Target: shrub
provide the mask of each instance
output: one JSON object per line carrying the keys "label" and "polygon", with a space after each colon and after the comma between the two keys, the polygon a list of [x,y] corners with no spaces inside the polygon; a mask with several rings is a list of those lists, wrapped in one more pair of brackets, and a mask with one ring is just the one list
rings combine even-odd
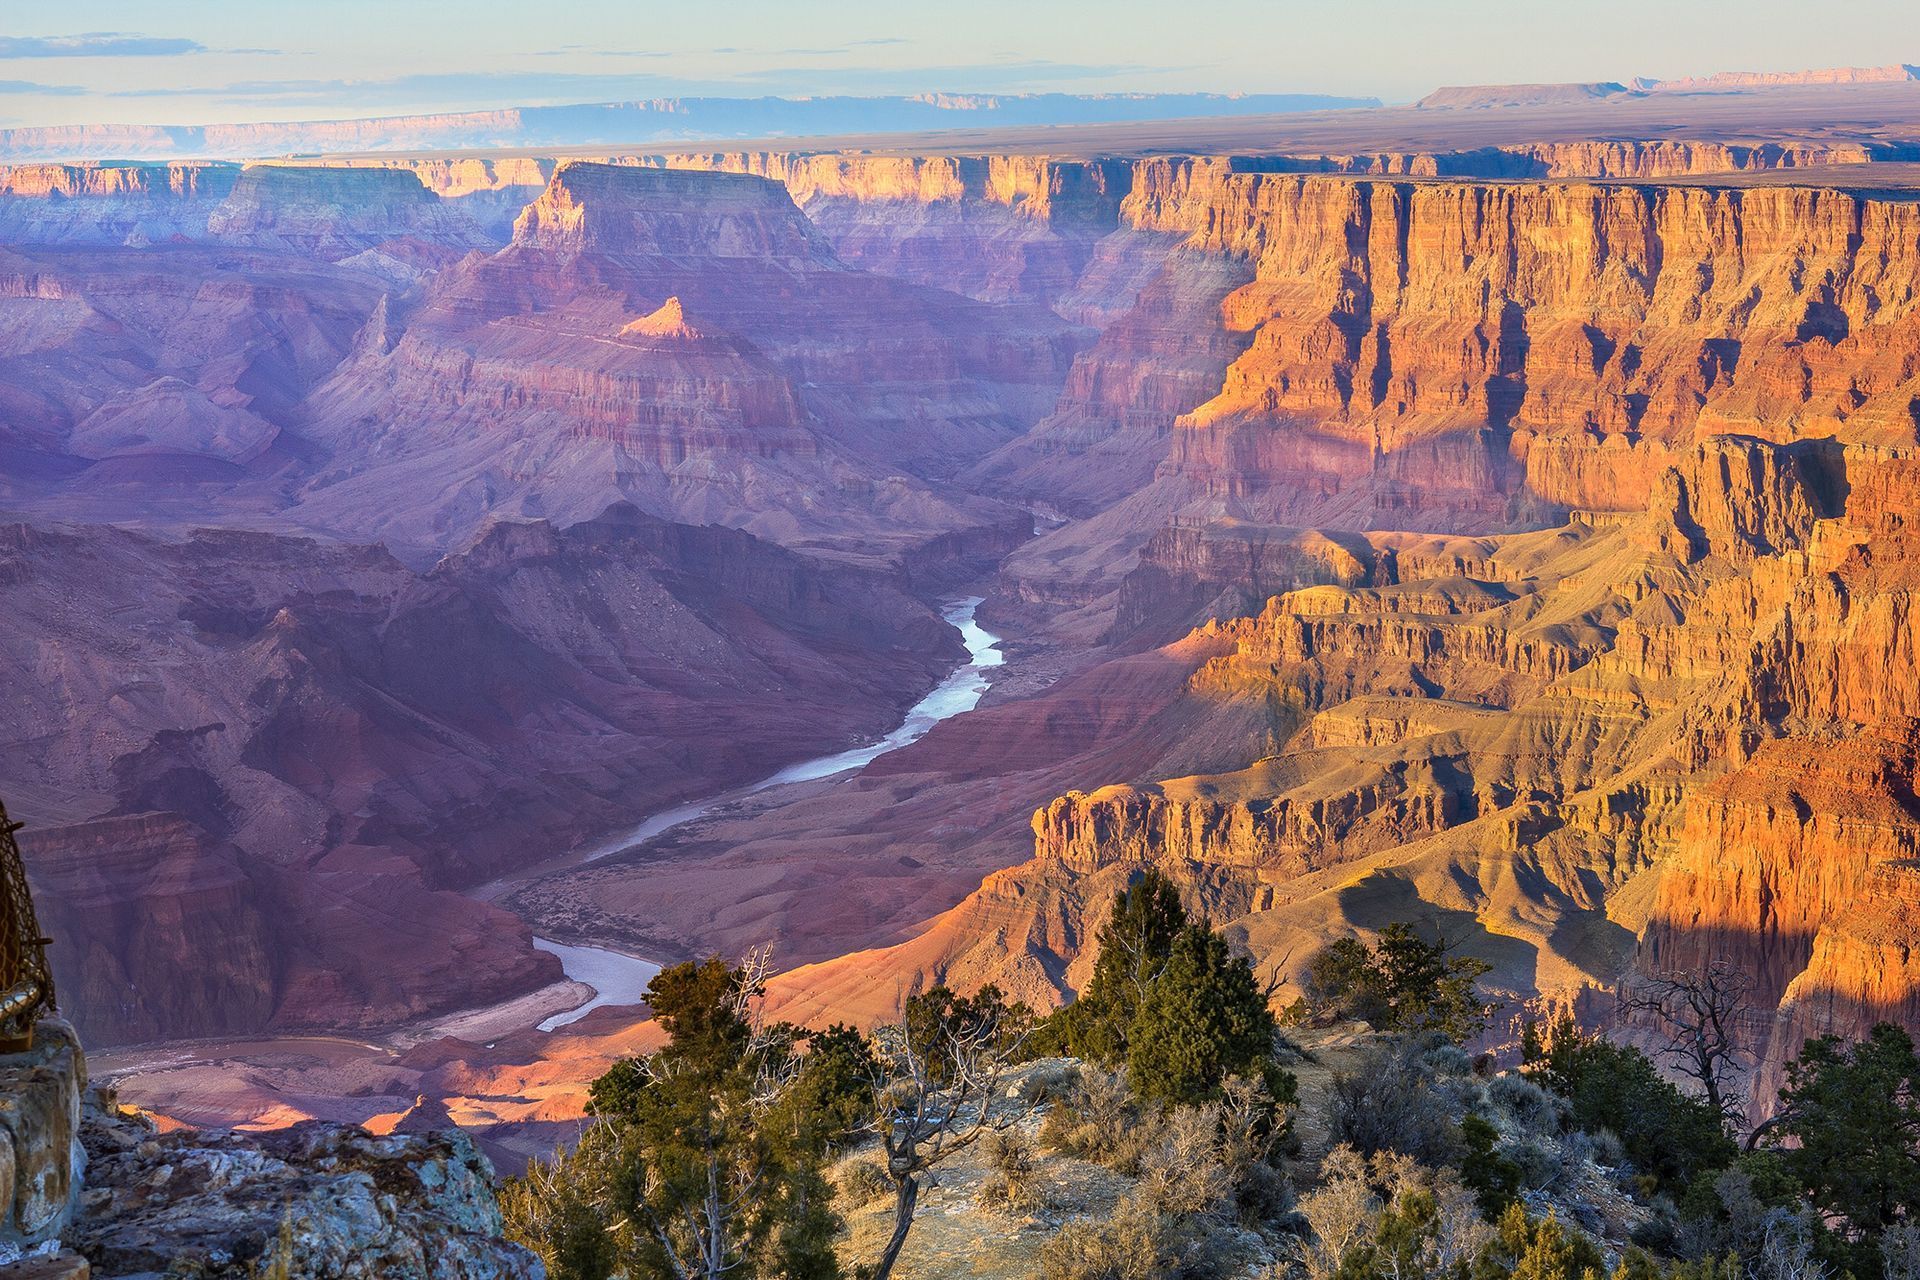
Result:
{"label": "shrub", "polygon": [[1072,1091],[1049,1111],[1042,1125],[1041,1141],[1050,1148],[1124,1172],[1134,1172],[1144,1151],[1160,1139],[1160,1116],[1146,1113],[1128,1086],[1126,1074],[1087,1067],[1082,1070]]}
{"label": "shrub", "polygon": [[1424,1066],[1437,1076],[1469,1076],[1473,1069],[1473,1057],[1458,1045],[1448,1042],[1436,1045],[1423,1055]]}
{"label": "shrub", "polygon": [[1080,1217],[1067,1222],[1041,1249],[1039,1263],[1040,1280],[1163,1280],[1173,1265],[1174,1234],[1168,1221],[1132,1202],[1124,1201],[1116,1213],[1103,1218]]}
{"label": "shrub", "polygon": [[1534,1078],[1568,1103],[1567,1122],[1587,1133],[1607,1129],[1617,1136],[1633,1166],[1655,1177],[1662,1189],[1679,1191],[1704,1172],[1725,1167],[1736,1153],[1719,1115],[1704,1101],[1690,1098],[1661,1076],[1652,1061],[1640,1050],[1581,1033],[1569,1017],[1553,1026],[1550,1047],[1539,1047],[1539,1036],[1531,1031],[1528,1069]]}
{"label": "shrub", "polygon": [[1502,1074],[1487,1084],[1488,1101],[1511,1119],[1514,1127],[1522,1131],[1537,1134],[1551,1134],[1561,1131],[1568,1109],[1565,1101],[1535,1082],[1517,1074]]}
{"label": "shrub", "polygon": [[1356,938],[1340,939],[1311,959],[1306,978],[1305,1012],[1317,1017],[1356,1017],[1385,1032],[1437,1031],[1456,1043],[1468,1040],[1485,1028],[1491,1007],[1479,994],[1477,983],[1492,967],[1477,958],[1450,955],[1449,944],[1424,942],[1407,922],[1386,925],[1372,949]]}
{"label": "shrub", "polygon": [[1474,1193],[1481,1212],[1489,1221],[1496,1221],[1514,1201],[1525,1182],[1524,1171],[1520,1165],[1500,1154],[1497,1148],[1498,1133],[1492,1124],[1480,1116],[1470,1113],[1462,1119],[1460,1130],[1464,1151],[1460,1166],[1462,1180]]}
{"label": "shrub", "polygon": [[1335,1273],[1350,1250],[1369,1240],[1382,1204],[1374,1190],[1365,1159],[1351,1147],[1338,1146],[1323,1160],[1316,1188],[1300,1200],[1298,1210],[1309,1226],[1309,1235],[1298,1244],[1297,1261],[1309,1280],[1326,1280]]}
{"label": "shrub", "polygon": [[1628,1155],[1620,1138],[1608,1128],[1587,1134],[1592,1144],[1591,1157],[1597,1165],[1616,1170],[1628,1162]]}
{"label": "shrub", "polygon": [[1034,1212],[1047,1207],[1047,1199],[1039,1179],[1032,1143],[1020,1131],[1008,1129],[991,1133],[983,1143],[989,1171],[977,1195],[983,1206],[1021,1214]]}
{"label": "shrub", "polygon": [[1547,1189],[1557,1184],[1563,1171],[1562,1153],[1558,1145],[1552,1139],[1529,1135],[1507,1145],[1505,1156],[1519,1172],[1521,1184],[1530,1189]]}
{"label": "shrub", "polygon": [[1420,1044],[1403,1042],[1379,1046],[1368,1053],[1357,1072],[1335,1074],[1331,1089],[1330,1133],[1334,1142],[1346,1144],[1369,1156],[1382,1150],[1400,1152],[1430,1166],[1456,1164],[1464,1151],[1459,1130],[1450,1117],[1456,1109],[1451,1091],[1426,1065]]}
{"label": "shrub", "polygon": [[1069,1100],[1073,1097],[1080,1084],[1080,1069],[1071,1062],[1041,1063],[1028,1071],[1018,1084],[1018,1097],[1030,1107]]}
{"label": "shrub", "polygon": [[1545,1219],[1530,1219],[1521,1205],[1515,1202],[1502,1217],[1493,1242],[1484,1250],[1477,1273],[1489,1271],[1519,1280],[1582,1280],[1590,1271],[1595,1277],[1604,1273],[1604,1261],[1599,1249],[1582,1233],[1562,1226],[1550,1213]]}
{"label": "shrub", "polygon": [[1176,1109],[1168,1118],[1161,1141],[1146,1151],[1140,1161],[1138,1193],[1144,1206],[1156,1214],[1174,1217],[1191,1217],[1217,1215],[1230,1205],[1236,1181],[1222,1154],[1220,1108],[1212,1105]]}
{"label": "shrub", "polygon": [[624,1171],[631,1155],[625,1133],[603,1121],[589,1126],[572,1152],[562,1149],[546,1160],[535,1159],[521,1177],[506,1180],[499,1195],[506,1236],[540,1256],[553,1280],[607,1280],[619,1262],[619,1244],[604,1223],[620,1194]]}
{"label": "shrub", "polygon": [[863,1158],[847,1162],[837,1173],[834,1184],[850,1204],[863,1205],[893,1193],[895,1188],[883,1164],[877,1159]]}

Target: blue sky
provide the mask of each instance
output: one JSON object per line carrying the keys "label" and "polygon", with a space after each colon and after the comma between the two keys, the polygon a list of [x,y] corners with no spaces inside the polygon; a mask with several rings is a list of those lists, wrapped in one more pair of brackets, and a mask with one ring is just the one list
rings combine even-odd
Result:
{"label": "blue sky", "polygon": [[1613,79],[1920,60],[1920,5],[1913,0],[1234,0],[685,0],[323,0],[0,0],[0,122],[24,124],[302,119],[676,95],[879,94],[927,91],[1097,91],[1330,92],[1405,101],[1443,83]]}

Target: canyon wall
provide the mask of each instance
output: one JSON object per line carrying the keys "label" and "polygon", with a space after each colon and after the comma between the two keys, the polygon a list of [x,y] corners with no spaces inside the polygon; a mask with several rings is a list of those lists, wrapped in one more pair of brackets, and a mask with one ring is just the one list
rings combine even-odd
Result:
{"label": "canyon wall", "polygon": [[[1158,867],[1268,965],[1295,979],[1319,946],[1348,932],[1411,918],[1493,963],[1493,983],[1515,1000],[1562,999],[1626,980],[1725,963],[1755,978],[1747,1027],[1755,1106],[1764,1109],[1784,1062],[1810,1034],[1858,1034],[1880,1017],[1913,1022],[1920,982],[1909,959],[1920,804],[1915,798],[1920,649],[1912,609],[1912,451],[1716,436],[1675,452],[1641,513],[1533,532],[1472,538],[1375,533],[1318,552],[1327,584],[1282,590],[1255,615],[1209,625],[1186,642],[1220,646],[1187,677],[1184,718],[1242,725],[1244,768],[1065,792],[1034,812],[1032,861],[991,875],[968,900],[898,947],[799,969],[778,983],[778,999],[794,1013],[881,1017],[920,982],[998,982],[1024,998],[1050,1004],[1084,983],[1106,903],[1144,866]],[[1202,556],[1199,537],[1175,529],[1153,560]],[[1268,571],[1301,573],[1296,543]]]}
{"label": "canyon wall", "polygon": [[10,729],[0,755],[36,892],[56,938],[53,959],[78,1021],[97,1043],[290,1027],[379,1025],[488,1002],[559,978],[520,921],[453,891],[549,858],[722,781],[745,781],[887,726],[961,654],[949,628],[882,575],[816,564],[732,530],[671,525],[619,508],[561,532],[546,524],[496,525],[471,549],[424,573],[406,569],[383,550],[261,533],[206,530],[179,541],[101,526],[5,530],[0,592],[13,625],[0,649]]}
{"label": "canyon wall", "polygon": [[[656,865],[599,867],[556,890],[543,920],[632,920],[680,951],[775,925],[820,940],[782,993],[798,1008],[876,1016],[912,981],[998,979],[1033,1000],[1059,999],[1085,975],[1089,923],[1133,870],[1161,864],[1264,959],[1296,965],[1332,935],[1410,915],[1469,938],[1515,997],[1548,996],[1731,954],[1762,976],[1759,1051],[1773,1065],[1808,1031],[1912,1012],[1913,651],[1907,546],[1920,384],[1920,211],[1833,179],[1899,156],[1880,142],[1661,140],[1145,158],[623,152],[605,163],[496,159],[6,170],[1,201],[0,499],[20,515],[0,584],[29,636],[8,653],[20,732],[2,746],[74,977],[107,1039],[394,1021],[549,980],[520,926],[449,893],[677,801],[882,727],[959,653],[908,592],[1005,564],[987,608],[1068,646],[1060,685],[880,764],[813,826],[687,837]],[[977,895],[893,952],[829,961],[828,950],[903,938],[990,871]],[[179,938],[189,915],[221,921],[218,947]],[[420,924],[417,948],[384,939],[393,910]],[[1747,183],[1755,171],[1807,167],[1818,182]],[[998,872],[1027,813],[1029,865]],[[848,906],[846,867],[886,887]],[[177,996],[123,991],[163,972]]]}

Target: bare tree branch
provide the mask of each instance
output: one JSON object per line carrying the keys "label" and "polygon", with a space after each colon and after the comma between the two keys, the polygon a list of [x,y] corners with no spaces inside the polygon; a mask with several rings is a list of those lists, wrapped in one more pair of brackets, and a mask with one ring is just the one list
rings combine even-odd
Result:
{"label": "bare tree branch", "polygon": [[1739,1030],[1753,979],[1722,961],[1713,961],[1703,970],[1671,970],[1620,989],[1619,1002],[1622,1012],[1649,1020],[1665,1040],[1659,1054],[1680,1074],[1696,1082],[1707,1102],[1737,1131],[1744,1127],[1746,1109],[1736,1093],[1749,1059],[1739,1040]]}

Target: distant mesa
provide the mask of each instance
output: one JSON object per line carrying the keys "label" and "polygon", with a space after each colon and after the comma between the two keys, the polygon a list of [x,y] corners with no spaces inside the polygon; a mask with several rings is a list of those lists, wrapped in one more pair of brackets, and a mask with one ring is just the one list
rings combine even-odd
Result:
{"label": "distant mesa", "polygon": [[1630,93],[1628,87],[1618,82],[1448,86],[1436,90],[1415,103],[1419,109],[1472,109],[1521,107],[1581,103]]}
{"label": "distant mesa", "polygon": [[1627,82],[1552,83],[1448,86],[1436,90],[1414,104],[1421,109],[1498,109],[1578,104],[1614,98],[1676,93],[1733,93],[1810,86],[1877,85],[1920,81],[1920,65],[1891,64],[1872,67],[1842,67],[1780,72],[1730,72],[1666,80],[1638,76]]}
{"label": "distant mesa", "polygon": [[656,310],[625,325],[620,331],[621,336],[684,341],[694,341],[704,335],[687,323],[680,299],[675,296],[669,298]]}
{"label": "distant mesa", "polygon": [[1707,92],[1822,85],[1878,84],[1920,81],[1920,67],[1907,64],[1890,64],[1881,66],[1828,68],[1786,72],[1725,72],[1707,76],[1664,80],[1636,79],[1635,87],[1656,92]]}

